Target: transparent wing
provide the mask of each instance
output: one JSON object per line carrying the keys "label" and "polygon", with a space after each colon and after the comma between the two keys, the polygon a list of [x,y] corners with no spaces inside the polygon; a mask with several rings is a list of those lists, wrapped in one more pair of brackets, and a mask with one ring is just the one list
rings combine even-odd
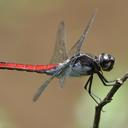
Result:
{"label": "transparent wing", "polygon": [[65,26],[63,21],[61,22],[60,22],[57,34],[55,47],[54,50],[53,55],[51,59],[50,63],[58,63],[62,62],[68,58],[66,48],[66,39]]}
{"label": "transparent wing", "polygon": [[62,75],[59,79],[59,83],[61,88],[65,87],[64,86],[65,80],[67,76],[66,75]]}
{"label": "transparent wing", "polygon": [[[53,76],[46,80],[38,89],[35,95],[34,95],[33,100],[34,102],[37,101],[40,96],[42,93],[47,88],[52,79],[54,79],[56,76],[60,75],[60,77],[61,77],[62,74],[64,74],[65,71],[66,71],[67,68],[67,69],[70,63],[70,61],[61,67],[60,69],[53,74]],[[63,80],[63,83],[65,79]],[[61,78],[60,78],[61,79]]]}
{"label": "transparent wing", "polygon": [[86,40],[89,30],[92,25],[92,23],[93,23],[96,16],[97,8],[91,17],[88,23],[81,36],[78,41],[74,44],[69,53],[69,56],[73,56],[79,54],[83,43],[84,41],[85,40]]}
{"label": "transparent wing", "polygon": [[51,77],[42,84],[38,89],[36,93],[33,98],[33,100],[34,102],[38,100],[38,99],[42,93],[47,87],[50,82],[55,76],[54,74],[52,77]]}

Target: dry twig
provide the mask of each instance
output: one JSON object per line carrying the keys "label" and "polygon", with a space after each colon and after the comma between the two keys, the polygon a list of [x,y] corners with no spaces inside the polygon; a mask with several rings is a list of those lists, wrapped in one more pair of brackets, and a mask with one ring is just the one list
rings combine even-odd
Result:
{"label": "dry twig", "polygon": [[93,128],[99,128],[99,124],[101,115],[102,109],[104,106],[112,101],[112,98],[114,95],[118,90],[121,86],[121,85],[125,84],[124,83],[128,78],[128,73],[126,73],[123,77],[116,80],[115,79],[115,84],[114,85],[103,100],[95,107],[95,113],[93,125]]}

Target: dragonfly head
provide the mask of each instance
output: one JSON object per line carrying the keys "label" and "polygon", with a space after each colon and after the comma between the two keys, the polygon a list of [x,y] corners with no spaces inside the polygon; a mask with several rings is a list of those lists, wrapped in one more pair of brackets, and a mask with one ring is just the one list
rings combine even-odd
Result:
{"label": "dragonfly head", "polygon": [[111,55],[106,53],[103,53],[99,55],[99,62],[101,67],[103,71],[108,71],[112,70],[113,67],[115,62],[115,58]]}

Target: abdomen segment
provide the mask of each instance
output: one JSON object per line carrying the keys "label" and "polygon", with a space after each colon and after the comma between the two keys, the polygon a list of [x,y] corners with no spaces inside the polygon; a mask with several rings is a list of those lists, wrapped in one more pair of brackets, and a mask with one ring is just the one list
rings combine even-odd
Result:
{"label": "abdomen segment", "polygon": [[14,70],[23,71],[33,72],[42,73],[49,70],[56,68],[58,65],[59,64],[54,64],[42,65],[38,65],[24,64],[11,63],[5,62],[0,62],[0,69]]}

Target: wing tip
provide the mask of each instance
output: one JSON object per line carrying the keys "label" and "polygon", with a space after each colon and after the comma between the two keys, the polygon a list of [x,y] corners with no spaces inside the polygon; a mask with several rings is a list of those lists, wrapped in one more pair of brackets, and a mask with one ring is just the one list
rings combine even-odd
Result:
{"label": "wing tip", "polygon": [[60,21],[59,26],[60,29],[64,29],[65,25],[64,21],[62,21],[64,20]]}
{"label": "wing tip", "polygon": [[34,102],[36,102],[38,100],[39,96],[38,95],[34,95],[33,99],[31,100]]}
{"label": "wing tip", "polygon": [[39,98],[41,94],[41,92],[39,88],[38,90],[35,95],[34,95],[32,100],[34,101],[32,102],[36,102]]}
{"label": "wing tip", "polygon": [[94,20],[98,11],[98,8],[95,8],[95,9],[92,15],[94,16],[92,16]]}
{"label": "wing tip", "polygon": [[60,22],[61,25],[64,25],[64,21],[62,19]]}

